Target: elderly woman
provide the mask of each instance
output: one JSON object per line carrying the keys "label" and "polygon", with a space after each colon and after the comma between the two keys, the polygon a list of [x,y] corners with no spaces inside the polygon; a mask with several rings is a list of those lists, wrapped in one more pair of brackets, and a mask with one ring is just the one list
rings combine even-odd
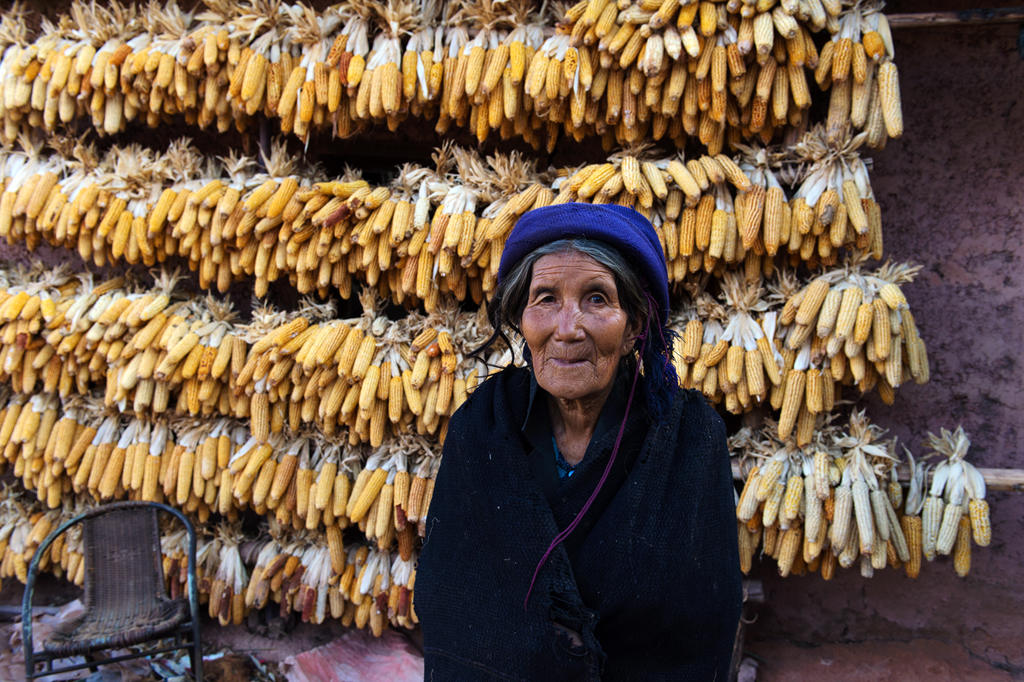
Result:
{"label": "elderly woman", "polygon": [[497,333],[509,327],[523,336],[528,368],[507,367],[480,385],[450,422],[419,565],[415,608],[422,624],[427,680],[726,680],[741,603],[733,490],[723,422],[698,392],[681,390],[669,360],[672,338],[665,325],[669,304],[665,261],[653,226],[636,211],[613,205],[562,204],[529,211],[520,219],[506,243],[490,313]]}

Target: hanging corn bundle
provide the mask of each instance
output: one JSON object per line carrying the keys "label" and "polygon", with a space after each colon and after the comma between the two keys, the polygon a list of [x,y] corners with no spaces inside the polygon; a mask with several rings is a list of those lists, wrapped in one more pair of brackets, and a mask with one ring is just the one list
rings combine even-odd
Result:
{"label": "hanging corn bundle", "polygon": [[[245,539],[239,524],[221,523],[205,531],[197,544],[196,569],[199,593],[207,598],[207,611],[210,618],[215,619],[222,625],[234,624],[238,625],[243,622],[245,614],[244,592],[248,581],[248,572],[242,563],[238,545]],[[166,562],[174,556],[167,546],[179,539],[174,535],[162,540],[162,550]],[[170,577],[171,572],[165,566],[165,576]]]}
{"label": "hanging corn bundle", "polygon": [[848,568],[860,556],[860,571],[862,576],[871,577],[874,571],[885,567],[893,555],[901,562],[909,561],[909,549],[887,490],[880,485],[879,479],[886,483],[887,474],[897,461],[891,452],[895,445],[876,442],[882,430],[870,424],[862,411],[851,413],[848,429],[836,442],[836,446],[842,449],[843,468],[840,484],[834,491],[835,503],[832,524],[829,530],[829,541],[841,567]]}
{"label": "hanging corn bundle", "polygon": [[824,90],[830,90],[829,104],[826,127],[828,140],[833,141],[842,138],[848,125],[865,132],[867,145],[873,148],[883,148],[888,137],[901,137],[903,128],[897,68],[893,61],[894,49],[887,19],[882,13],[880,4],[857,3],[844,11],[839,20],[839,29],[823,47],[814,74],[817,84]]}
{"label": "hanging corn bundle", "polygon": [[[84,510],[66,501],[61,509],[42,510],[15,487],[4,485],[0,492],[0,555],[0,578],[14,577],[23,584],[27,578],[28,567],[36,551],[49,534],[68,518]],[[40,558],[40,570],[49,571],[78,584],[82,582],[85,567],[80,550],[81,528],[76,528],[50,546],[49,551]]]}
{"label": "hanging corn bundle", "polygon": [[688,322],[682,332],[682,357],[686,363],[679,375],[683,386],[700,388],[712,402],[724,401],[726,411],[734,413],[747,412],[768,397],[769,387],[779,384],[782,358],[773,345],[773,337],[766,334],[761,322],[753,316],[765,312],[769,304],[762,298],[763,290],[759,285],[747,285],[740,274],[728,273],[721,282],[724,309],[716,311],[698,298],[697,309],[710,313],[706,319],[703,315]]}
{"label": "hanging corn bundle", "polygon": [[870,274],[861,267],[862,257],[855,257],[844,269],[825,272],[788,298],[779,315],[779,335],[785,338],[785,350],[796,352],[802,366],[805,359],[808,365],[798,367],[793,371],[818,371],[825,384],[837,382],[856,385],[862,393],[875,389],[886,403],[892,404],[895,389],[908,378],[924,384],[929,378],[926,350],[899,285],[912,280],[920,267],[903,264],[887,264]]}
{"label": "hanging corn bundle", "polygon": [[[279,118],[282,133],[293,133],[308,144],[310,129],[323,127],[327,121],[329,113],[337,111],[341,100],[341,80],[337,69],[330,69],[326,63],[335,41],[334,33],[343,20],[338,7],[330,7],[319,13],[307,6],[299,5],[289,6],[285,5],[281,7],[288,18],[279,48],[281,56],[290,55],[291,59],[273,59],[275,46],[271,46],[271,58],[263,69],[266,76],[266,83],[263,88],[266,101],[265,109]],[[242,83],[243,96],[248,75],[247,71]],[[263,39],[269,42],[269,32]],[[254,74],[258,76],[259,70],[257,65]]]}
{"label": "hanging corn bundle", "polygon": [[658,2],[618,5],[600,0],[583,0],[568,11],[564,23],[573,50],[580,53],[579,63],[593,63],[595,75],[584,88],[605,112],[597,120],[612,129],[618,142],[632,142],[649,135],[657,140],[666,135],[682,146],[688,137],[696,137],[714,154],[727,144],[759,135],[767,141],[779,127],[803,125],[810,100],[806,69],[815,67],[819,55],[810,34],[834,23],[840,4],[828,2],[828,16],[820,4],[811,6],[783,4],[760,11],[760,5],[747,4]]}
{"label": "hanging corn bundle", "polygon": [[[844,432],[832,424],[819,429],[807,448],[794,447],[792,440],[785,445],[775,438],[773,425],[767,424],[758,437],[745,428],[729,441],[734,453],[740,455],[745,479],[737,504],[741,567],[748,572],[759,543],[763,544],[763,553],[777,559],[781,575],[819,570],[823,579],[831,579],[837,567],[850,568],[859,560],[861,576],[868,577],[888,565],[898,568],[913,563],[913,538],[905,535],[906,524],[896,512],[902,501],[902,487],[889,485],[895,478],[895,441],[880,441],[881,429],[870,424],[862,411],[854,411]],[[755,457],[759,462],[748,469],[743,460]]]}
{"label": "hanging corn bundle", "polygon": [[837,261],[839,248],[851,247],[870,252],[874,258],[881,259],[883,254],[881,212],[874,198],[864,161],[860,159],[857,150],[866,140],[864,132],[850,138],[845,127],[836,141],[828,138],[823,127],[817,126],[792,147],[792,153],[806,168],[803,179],[789,202],[789,234],[780,235],[780,248],[788,252],[792,262],[802,261],[812,264],[833,265]]}
{"label": "hanging corn bundle", "polygon": [[[751,188],[750,180],[733,160],[724,154],[698,157],[687,161],[681,156],[665,159],[653,159],[641,146],[611,156],[605,163],[587,165],[554,183],[558,191],[552,203],[577,202],[601,204],[612,203],[633,208],[652,220],[667,257],[670,278],[678,282],[702,269],[709,273],[721,264],[727,266],[742,262],[747,254],[739,244],[733,202],[733,188],[743,192]],[[492,257],[492,265],[496,268],[497,263]]]}
{"label": "hanging corn bundle", "polygon": [[[791,217],[789,202],[781,183],[791,184],[792,180],[786,152],[779,149],[739,145],[739,165],[750,181],[750,186],[736,196],[737,226],[742,247],[757,254],[764,254],[770,259],[774,258],[781,246],[787,243]],[[753,277],[752,266],[747,268],[748,277]],[[766,259],[765,266],[772,261]]]}
{"label": "hanging corn bundle", "polygon": [[[702,389],[707,370],[708,356],[716,346],[723,329],[722,323],[725,316],[724,308],[707,292],[700,292],[692,297],[692,304],[674,312],[670,318],[668,326],[676,332],[672,354],[672,361],[682,387]],[[724,355],[724,351],[715,353],[715,361],[713,367]],[[701,361],[699,370],[697,364],[698,360]],[[717,376],[715,382],[717,388]]]}
{"label": "hanging corn bundle", "polygon": [[[839,451],[835,443],[836,427],[827,426],[818,432],[812,445],[801,449],[791,440],[784,444],[776,438],[774,425],[768,421],[758,434],[745,427],[730,438],[730,450],[740,458],[740,471],[745,479],[737,502],[737,513],[741,569],[749,573],[757,549],[761,546],[762,554],[777,560],[780,575],[802,574],[808,571],[819,571],[825,580],[831,579],[837,564],[835,555],[828,551],[828,526],[832,518],[832,489],[840,481],[840,472],[834,461]],[[747,466],[752,457],[756,464]]]}
{"label": "hanging corn bundle", "polygon": [[[535,100],[525,95],[527,71],[538,51],[545,43],[546,30],[544,8],[523,0],[511,2],[461,3],[454,21],[454,30],[445,35],[449,55],[456,54],[443,62],[445,71],[442,83],[441,110],[436,130],[443,133],[452,119],[472,131],[481,145],[495,130],[504,141],[518,135],[537,149],[545,143],[550,150],[559,136],[554,114],[545,127],[541,122],[545,117],[547,105],[542,99]],[[573,109],[573,123],[577,122],[578,109]],[[582,119],[577,126],[582,137]],[[467,29],[476,33],[470,39]],[[458,32],[461,27],[466,35]]]}
{"label": "hanging corn bundle", "polygon": [[980,472],[965,459],[970,442],[962,428],[958,427],[954,433],[942,428],[939,435],[928,433],[928,445],[936,453],[946,458],[934,467],[928,494],[924,501],[922,516],[922,545],[924,557],[930,562],[938,555],[954,554],[954,567],[959,577],[965,577],[970,570],[972,534],[974,543],[984,547],[990,543],[991,533],[988,504],[985,498],[985,482]]}

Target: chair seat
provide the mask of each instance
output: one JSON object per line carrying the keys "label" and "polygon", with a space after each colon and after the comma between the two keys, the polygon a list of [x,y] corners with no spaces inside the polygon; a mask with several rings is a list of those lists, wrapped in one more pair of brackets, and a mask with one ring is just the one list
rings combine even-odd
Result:
{"label": "chair seat", "polygon": [[159,600],[148,613],[124,615],[86,612],[82,617],[70,621],[58,627],[50,638],[43,642],[43,649],[49,654],[62,657],[77,655],[101,648],[118,648],[140,643],[171,633],[190,619],[189,602],[185,599],[172,600]]}

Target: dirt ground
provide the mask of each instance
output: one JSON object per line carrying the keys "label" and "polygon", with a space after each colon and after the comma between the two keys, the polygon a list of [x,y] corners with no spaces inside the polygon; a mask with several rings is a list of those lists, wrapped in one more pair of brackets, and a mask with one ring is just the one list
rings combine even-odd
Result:
{"label": "dirt ground", "polygon": [[871,641],[801,646],[787,640],[764,640],[751,643],[745,652],[758,662],[756,682],[793,682],[801,680],[814,681],[830,678],[847,682],[908,682],[930,680],[970,680],[974,682],[1006,681],[1020,678],[1007,671],[998,669],[976,655],[960,643],[933,639],[916,639],[908,641]]}
{"label": "dirt ground", "polygon": [[[741,682],[769,682],[819,680],[826,676],[847,682],[871,682],[933,680],[1007,681],[1022,678],[987,659],[984,652],[972,651],[967,642],[931,637],[904,639],[867,639],[859,641],[815,643],[769,637],[747,641],[745,649],[746,660],[740,675]],[[328,644],[344,636],[347,630],[334,620],[318,626],[301,623],[290,625],[276,619],[255,619],[246,625],[223,627],[211,622],[203,623],[204,651],[224,655],[205,663],[207,678],[214,682],[241,682],[255,679],[286,680],[283,662],[287,659]],[[23,673],[19,626],[16,614],[0,624],[0,680],[20,680]],[[35,604],[47,610],[67,604],[80,596],[80,589],[44,574],[37,587]],[[21,608],[22,585],[14,581],[6,581],[0,591],[0,608]],[[136,664],[117,668],[122,680],[156,679],[143,676],[144,670]],[[393,640],[394,646],[410,650],[417,645],[415,638],[402,635]],[[754,611],[754,617],[771,619],[767,606]]]}

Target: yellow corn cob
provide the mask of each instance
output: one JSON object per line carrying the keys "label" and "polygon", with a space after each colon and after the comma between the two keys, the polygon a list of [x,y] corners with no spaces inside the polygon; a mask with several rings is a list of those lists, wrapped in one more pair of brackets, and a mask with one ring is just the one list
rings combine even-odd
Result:
{"label": "yellow corn cob", "polygon": [[321,511],[327,509],[330,504],[333,510],[334,488],[337,478],[337,471],[338,467],[337,462],[329,460],[323,464],[316,480],[316,486],[312,501],[315,508]]}
{"label": "yellow corn cob", "polygon": [[374,470],[367,478],[363,488],[356,494],[355,490],[349,498],[355,498],[351,507],[348,511],[347,515],[352,523],[357,523],[364,518],[369,510],[371,505],[376,499],[387,478],[387,473],[382,467]]}
{"label": "yellow corn cob", "polygon": [[778,427],[778,435],[781,440],[788,438],[791,433],[804,398],[806,377],[804,371],[792,369],[787,373]]}
{"label": "yellow corn cob", "polygon": [[827,293],[817,316],[817,321],[816,332],[818,337],[823,338],[829,336],[836,325],[838,319],[844,292],[835,288],[831,288]]}
{"label": "yellow corn cob", "polygon": [[954,569],[959,577],[966,577],[970,571],[971,561],[971,521],[966,517],[961,517],[958,524],[958,529],[955,543],[954,556]]}
{"label": "yellow corn cob", "polygon": [[808,411],[814,415],[823,411],[824,377],[821,371],[816,368],[811,368],[806,371],[805,378],[805,403]]}
{"label": "yellow corn cob", "polygon": [[717,208],[712,215],[710,239],[707,249],[707,255],[712,258],[721,258],[724,252],[727,236],[727,230],[730,224],[730,215],[725,211]]}
{"label": "yellow corn cob", "polygon": [[852,338],[854,342],[859,345],[866,343],[871,332],[874,316],[874,309],[871,303],[865,303],[860,304],[857,310],[855,323]]}
{"label": "yellow corn cob", "polygon": [[778,562],[779,572],[780,576],[785,577],[789,575],[801,546],[802,538],[802,529],[798,526],[790,528],[783,533],[781,539],[781,545],[779,551]]}
{"label": "yellow corn cob", "polygon": [[858,311],[862,298],[863,292],[859,287],[851,286],[843,290],[841,300],[834,327],[834,333],[835,337],[841,340],[846,338],[853,334],[858,315]]}
{"label": "yellow corn cob", "polygon": [[243,101],[248,101],[255,97],[265,86],[267,66],[268,63],[265,57],[257,53],[253,53],[247,61],[245,66],[244,77],[241,84],[240,95]]}
{"label": "yellow corn cob", "polygon": [[969,518],[973,535],[973,542],[979,546],[984,547],[989,546],[991,539],[991,526],[988,502],[983,499],[971,499],[968,504]]}
{"label": "yellow corn cob", "polygon": [[773,491],[784,467],[783,461],[778,459],[771,459],[760,472],[758,484],[756,491],[756,500],[759,502],[765,501]]}
{"label": "yellow corn cob", "polygon": [[829,286],[826,280],[822,278],[818,278],[809,284],[801,301],[795,317],[796,324],[803,325],[809,325],[813,324],[824,301],[829,290]]}
{"label": "yellow corn cob", "polygon": [[373,337],[368,335],[362,338],[356,354],[354,358],[349,376],[348,381],[353,384],[362,380],[370,366],[374,354],[376,349],[376,345]]}
{"label": "yellow corn cob", "polygon": [[770,492],[764,501],[762,513],[762,524],[766,527],[777,525],[778,516],[780,511],[785,491],[785,484],[780,480],[776,480],[772,487]]}
{"label": "yellow corn cob", "polygon": [[834,552],[839,553],[847,544],[850,539],[851,532],[856,533],[853,523],[853,496],[851,488],[846,485],[840,485],[835,491],[833,516],[829,538]]}
{"label": "yellow corn cob", "polygon": [[731,384],[738,384],[743,377],[744,366],[745,362],[745,354],[743,346],[731,345],[727,351],[726,360],[726,373],[728,380]]}
{"label": "yellow corn cob", "polygon": [[[276,466],[275,469],[274,477],[266,494],[269,500],[275,503],[283,498],[289,485],[291,484],[298,466],[298,457],[294,454],[284,454]],[[254,501],[257,493],[254,490]]]}
{"label": "yellow corn cob", "polygon": [[936,543],[935,550],[938,554],[947,555],[951,553],[958,531],[958,526],[962,515],[963,509],[962,505],[956,504],[947,504],[944,509]]}
{"label": "yellow corn cob", "polygon": [[618,173],[613,164],[609,163],[599,165],[587,174],[584,180],[577,190],[577,196],[582,199],[588,199],[594,196],[604,185],[607,181]]}
{"label": "yellow corn cob", "polygon": [[641,164],[641,170],[654,195],[658,198],[664,200],[668,195],[668,189],[661,171],[653,162],[646,161]]}
{"label": "yellow corn cob", "polygon": [[909,558],[905,563],[905,570],[906,574],[909,578],[916,579],[920,573],[922,546],[922,519],[918,516],[904,516],[900,518],[900,524],[902,528],[903,534],[906,539],[909,553]]}
{"label": "yellow corn cob", "polygon": [[886,303],[890,309],[895,310],[906,309],[908,304],[906,299],[903,293],[900,289],[898,285],[891,283],[886,283],[880,288],[878,293],[880,298]]}
{"label": "yellow corn cob", "polygon": [[263,464],[252,486],[251,502],[253,507],[257,509],[266,505],[269,492],[273,484],[277,468],[277,461],[272,458],[268,458]]}
{"label": "yellow corn cob", "polygon": [[760,486],[760,469],[756,466],[748,472],[737,506],[736,514],[738,520],[745,523],[753,517],[758,505],[757,492]]}
{"label": "yellow corn cob", "polygon": [[798,475],[791,475],[787,481],[786,486],[781,513],[781,517],[786,526],[790,522],[797,518],[800,510],[804,481],[802,476]]}
{"label": "yellow corn cob", "polygon": [[884,62],[879,66],[877,77],[879,100],[879,105],[882,111],[886,132],[890,138],[901,137],[903,130],[903,124],[897,66],[890,60]]}
{"label": "yellow corn cob", "polygon": [[332,571],[337,575],[344,573],[346,566],[345,552],[343,546],[341,530],[337,525],[328,525],[326,528],[326,535],[331,565]]}
{"label": "yellow corn cob", "polygon": [[931,561],[935,558],[936,546],[943,517],[943,499],[930,495],[926,497],[922,514],[922,550],[926,560]]}
{"label": "yellow corn cob", "polygon": [[682,359],[686,362],[690,363],[695,362],[700,353],[703,330],[703,326],[701,320],[697,319],[692,319],[688,321],[683,334]]}
{"label": "yellow corn cob", "polygon": [[892,348],[892,341],[888,306],[885,303],[881,298],[877,298],[872,302],[873,312],[873,318],[871,328],[874,351],[878,359],[883,360],[888,357]]}

